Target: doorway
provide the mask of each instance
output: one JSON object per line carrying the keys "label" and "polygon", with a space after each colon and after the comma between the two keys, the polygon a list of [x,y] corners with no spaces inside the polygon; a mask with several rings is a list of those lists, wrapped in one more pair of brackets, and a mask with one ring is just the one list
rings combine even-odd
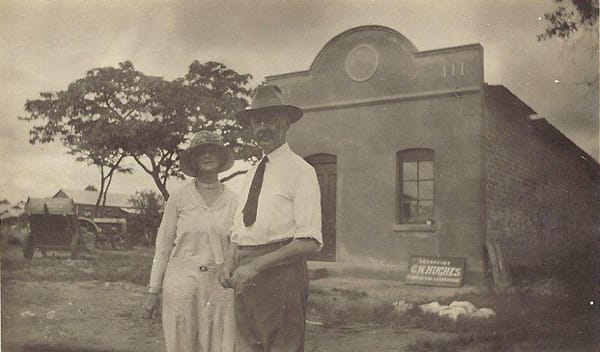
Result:
{"label": "doorway", "polygon": [[337,157],[334,155],[321,153],[308,156],[305,160],[314,167],[317,175],[321,194],[322,230],[324,246],[320,252],[308,257],[307,260],[328,261],[336,261],[336,199],[337,177]]}

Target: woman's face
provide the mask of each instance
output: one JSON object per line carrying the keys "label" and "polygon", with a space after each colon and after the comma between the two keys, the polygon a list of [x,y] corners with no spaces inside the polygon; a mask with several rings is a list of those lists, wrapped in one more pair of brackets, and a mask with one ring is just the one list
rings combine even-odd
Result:
{"label": "woman's face", "polygon": [[197,172],[217,172],[223,162],[223,158],[219,147],[211,145],[207,145],[199,148],[193,155],[193,162],[195,166]]}

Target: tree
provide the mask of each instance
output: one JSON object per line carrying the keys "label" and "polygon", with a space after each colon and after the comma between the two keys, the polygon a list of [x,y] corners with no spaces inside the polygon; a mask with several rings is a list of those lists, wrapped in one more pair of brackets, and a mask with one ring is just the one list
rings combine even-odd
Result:
{"label": "tree", "polygon": [[161,91],[154,96],[153,104],[144,119],[131,118],[124,122],[123,130],[128,131],[129,135],[124,141],[123,148],[131,155],[141,168],[151,176],[164,198],[168,200],[169,194],[165,185],[170,177],[184,178],[179,169],[179,156],[185,143],[199,130],[210,130],[222,135],[226,144],[233,150],[237,159],[253,159],[260,153],[251,142],[252,135],[240,126],[234,118],[234,114],[247,106],[250,92],[249,85],[250,74],[239,74],[220,63],[208,62],[204,64],[194,61],[190,66],[185,76],[166,83]]}
{"label": "tree", "polygon": [[96,191],[97,193],[98,189],[95,186],[90,184],[91,185],[86,186],[84,190],[87,191]]}
{"label": "tree", "polygon": [[140,191],[137,191],[135,195],[129,199],[132,205],[132,208],[136,210],[137,214],[136,218],[138,221],[133,221],[132,225],[136,223],[141,223],[141,228],[138,228],[138,237],[144,237],[147,243],[154,243],[154,239],[156,231],[160,223],[161,215],[164,208],[164,198],[159,194],[150,190],[144,190]]}
{"label": "tree", "polygon": [[140,191],[137,191],[136,194],[129,199],[132,205],[132,208],[135,209],[137,213],[145,216],[156,217],[160,217],[162,212],[164,208],[164,200],[161,195],[151,190],[144,190]]}
{"label": "tree", "polygon": [[127,173],[133,170],[120,165],[125,158],[132,157],[139,166],[152,177],[164,199],[168,199],[167,182],[170,177],[184,178],[179,169],[179,158],[182,148],[194,132],[203,129],[214,131],[223,135],[226,144],[232,148],[239,159],[254,159],[260,152],[250,143],[252,136],[235,121],[233,113],[246,107],[250,91],[248,87],[250,74],[239,74],[220,63],[210,62],[204,64],[194,61],[184,77],[169,81],[137,71],[131,62],[125,61],[114,67],[95,68],[88,71],[85,77],[70,84],[67,90],[56,92],[41,92],[40,99],[27,101],[24,108],[30,115],[19,119],[30,121],[42,121],[41,125],[33,126],[30,131],[30,143],[49,143],[58,138],[78,160],[98,166],[100,173],[100,190],[97,204],[105,200],[114,172]]}
{"label": "tree", "polygon": [[[544,33],[537,35],[538,41],[546,40],[552,38],[557,37],[563,40],[568,40],[577,32],[581,30],[588,31],[595,34],[592,45],[590,58],[597,63],[598,53],[598,17],[600,9],[598,0],[554,0],[559,5],[553,12],[545,13],[544,17],[548,23]],[[599,74],[596,70],[595,74],[590,74],[588,78],[583,79],[579,84],[584,84],[590,88],[590,93],[596,95],[598,91]]]}
{"label": "tree", "polygon": [[209,129],[222,135],[226,145],[232,149],[237,159],[252,160],[260,155],[260,150],[252,142],[252,135],[250,130],[242,127],[235,119],[235,113],[247,107],[250,96],[251,90],[248,86],[251,75],[247,74],[239,74],[220,63],[214,62],[208,62],[204,64],[194,61],[189,67],[188,72],[182,79],[177,82],[181,84],[182,97],[181,107],[190,114],[190,121],[193,131],[204,129]]}
{"label": "tree", "polygon": [[597,31],[597,25],[599,10],[599,4],[598,0],[555,0],[559,5],[555,11],[544,14],[544,18],[549,22],[545,32],[537,36],[537,40],[545,40],[554,37],[558,37],[564,39],[568,39],[573,33],[578,31],[583,28],[585,29]]}
{"label": "tree", "polygon": [[[120,166],[126,154],[114,142],[118,140],[121,133],[118,122],[135,108],[142,96],[133,82],[137,83],[138,77],[132,74],[133,68],[131,62],[123,62],[116,68],[96,68],[88,71],[85,77],[70,84],[66,90],[55,92],[42,92],[39,99],[26,101],[25,109],[29,116],[19,118],[26,121],[41,121],[43,124],[30,128],[30,143],[49,143],[58,138],[68,150],[68,153],[75,156],[76,160],[98,166],[100,173],[100,188],[96,204],[96,213],[100,204],[104,205],[109,187],[115,172],[130,173],[132,169]],[[154,82],[160,79],[150,78]]]}

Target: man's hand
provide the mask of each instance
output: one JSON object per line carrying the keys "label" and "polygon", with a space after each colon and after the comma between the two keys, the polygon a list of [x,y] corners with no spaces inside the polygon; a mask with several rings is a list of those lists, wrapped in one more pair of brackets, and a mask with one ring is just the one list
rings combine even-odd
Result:
{"label": "man's hand", "polygon": [[233,288],[237,294],[241,294],[246,287],[252,285],[256,285],[252,281],[259,273],[256,266],[252,263],[248,263],[248,264],[240,266],[234,271],[231,277],[230,281]]}
{"label": "man's hand", "polygon": [[160,299],[159,294],[157,293],[147,293],[146,297],[145,297],[143,305],[145,316],[148,319],[152,319],[154,314],[154,312],[158,306]]}
{"label": "man's hand", "polygon": [[219,265],[217,269],[218,273],[218,279],[220,283],[223,288],[233,288],[231,281],[232,273],[233,269],[229,265],[223,264],[224,265]]}

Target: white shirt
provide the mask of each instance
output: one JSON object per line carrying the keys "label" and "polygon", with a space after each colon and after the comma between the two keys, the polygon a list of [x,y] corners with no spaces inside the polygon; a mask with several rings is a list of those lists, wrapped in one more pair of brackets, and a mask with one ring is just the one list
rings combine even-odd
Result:
{"label": "white shirt", "polygon": [[223,191],[209,207],[194,186],[194,182],[190,182],[170,196],[166,204],[160,227],[156,239],[155,251],[150,280],[150,292],[159,292],[162,286],[163,279],[169,260],[173,258],[183,258],[197,265],[212,265],[222,263],[224,254],[227,248],[234,210],[237,203],[237,196],[225,186]]}
{"label": "white shirt", "polygon": [[261,245],[292,238],[313,238],[322,247],[320,191],[316,173],[313,167],[290,149],[287,143],[281,146],[267,155],[268,159],[265,166],[265,173],[258,201],[256,221],[252,226],[245,227],[242,213],[258,163],[250,169],[245,178],[233,222],[231,241],[240,245]]}

